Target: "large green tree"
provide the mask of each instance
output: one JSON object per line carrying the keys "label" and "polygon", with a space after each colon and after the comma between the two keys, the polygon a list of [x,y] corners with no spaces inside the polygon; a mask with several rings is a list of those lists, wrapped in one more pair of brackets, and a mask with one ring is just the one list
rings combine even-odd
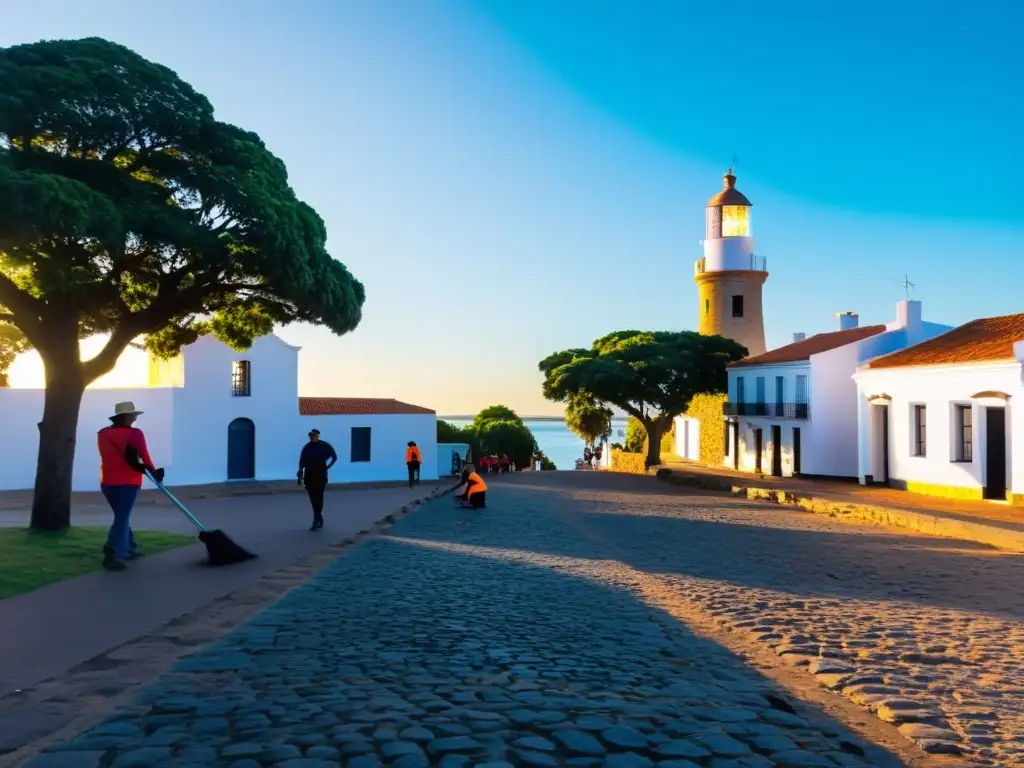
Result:
{"label": "large green tree", "polygon": [[511,421],[522,423],[522,420],[515,411],[508,407],[500,404],[496,404],[482,409],[474,418],[472,425],[474,429],[480,429],[486,421]]}
{"label": "large green tree", "polygon": [[746,356],[746,348],[732,340],[689,331],[672,332],[618,331],[597,339],[590,349],[572,349],[554,353],[539,363],[539,369],[544,374],[543,391],[545,397],[556,402],[564,402],[583,393],[599,401],[617,406],[640,421],[646,430],[648,438],[647,463],[652,466],[660,464],[661,436],[676,416],[684,412],[695,394],[725,391],[727,383],[727,365]]}
{"label": "large green tree", "polygon": [[565,413],[565,422],[569,429],[591,446],[603,439],[607,439],[611,434],[611,422],[614,412],[587,392],[572,393],[568,398]]}
{"label": "large green tree", "polygon": [[483,450],[486,454],[505,455],[518,467],[524,467],[529,465],[532,457],[537,450],[537,446],[533,433],[521,420],[503,419],[490,419],[483,422],[477,433]]}
{"label": "large green tree", "polygon": [[[43,42],[0,49],[0,300],[0,321],[17,327],[45,362],[46,397],[41,422],[32,527],[56,530],[70,525],[70,490],[78,419],[84,387],[111,369],[127,346],[142,338],[151,352],[167,358],[202,334],[211,333],[240,351],[278,324],[300,321],[324,325],[339,335],[354,329],[360,320],[365,291],[344,266],[327,254],[325,223],[290,188],[284,164],[270,152],[256,134],[216,120],[211,103],[169,69],[145,59],[124,47],[99,38]],[[80,359],[79,338],[107,334],[106,346],[92,359]]]}

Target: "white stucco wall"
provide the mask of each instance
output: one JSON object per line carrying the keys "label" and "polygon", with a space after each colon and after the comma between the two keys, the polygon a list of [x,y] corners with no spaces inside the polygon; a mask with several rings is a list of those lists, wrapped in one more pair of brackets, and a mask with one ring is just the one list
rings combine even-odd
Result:
{"label": "white stucco wall", "polygon": [[[859,438],[858,443],[858,475],[862,483],[869,474],[878,482],[884,477],[884,461],[881,451],[881,410],[869,404],[868,398],[881,395],[889,396],[889,473],[892,480],[954,487],[983,488],[986,483],[985,449],[986,433],[985,407],[989,405],[1004,406],[1006,410],[1007,458],[1007,486],[1015,493],[1024,493],[1024,451],[1015,442],[1024,435],[1024,410],[1018,402],[1024,395],[1021,379],[1021,365],[1015,362],[992,365],[936,366],[863,369],[857,372]],[[956,462],[957,433],[954,408],[956,404],[971,405],[973,422],[973,458],[971,462]],[[926,405],[926,456],[913,456],[913,408],[915,404]],[[1011,396],[1010,400],[976,399],[971,396],[987,391],[1001,392]]]}
{"label": "white stucco wall", "polygon": [[744,237],[735,236],[711,239],[707,239],[703,242],[704,262],[704,271],[716,271],[749,270],[754,268],[753,261],[755,242],[754,237]]}
{"label": "white stucco wall", "polygon": [[[398,481],[408,479],[405,455],[408,441],[415,440],[422,453],[421,480],[437,480],[438,457],[436,439],[436,415],[404,414],[398,415],[349,416],[301,416],[296,428],[301,438],[289,447],[288,472],[282,477],[294,477],[298,463],[299,453],[309,430],[315,427],[321,431],[321,438],[331,443],[338,455],[338,462],[330,472],[330,482],[348,483]],[[371,430],[371,457],[369,462],[352,462],[352,428],[368,426]]]}
{"label": "white stucco wall", "polygon": [[[738,377],[744,377],[744,402],[757,403],[756,379],[763,376],[765,381],[765,402],[769,415],[776,401],[775,378],[782,375],[784,381],[783,403],[796,403],[797,376],[806,375],[806,401],[809,407],[809,419],[782,419],[771,416],[743,415],[734,417],[740,423],[739,471],[756,472],[755,429],[762,429],[761,471],[765,474],[771,473],[772,445],[772,424],[781,426],[781,441],[782,476],[791,476],[794,472],[793,428],[800,430],[800,474],[851,478],[858,476],[858,405],[857,386],[852,377],[861,365],[869,360],[926,340],[950,330],[951,326],[918,321],[909,327],[898,327],[840,347],[813,355],[806,361],[772,365],[742,366],[729,369],[729,402],[738,402]],[[731,449],[723,464],[728,467],[735,466]]]}
{"label": "white stucco wall", "polygon": [[809,402],[811,395],[811,366],[809,360],[773,365],[741,366],[728,370],[728,388],[729,402],[738,403],[738,378],[744,378],[744,403],[757,404],[757,378],[763,377],[765,382],[765,403],[767,415],[761,416],[751,413],[730,417],[739,423],[739,463],[736,467],[733,450],[737,450],[731,439],[723,466],[755,473],[757,465],[755,429],[761,428],[762,434],[761,470],[763,474],[770,474],[772,467],[773,446],[771,425],[778,425],[781,429],[781,460],[783,476],[792,476],[795,470],[793,443],[793,428],[799,429],[801,434],[801,473],[808,473],[808,440],[811,424],[811,419],[780,418],[775,416],[776,392],[776,377],[783,377],[783,404],[797,403],[797,376],[806,376],[805,402]]}
{"label": "white stucco wall", "polygon": [[[109,418],[116,402],[133,401],[138,409],[145,411],[138,424],[145,429],[149,448],[154,460],[172,470],[175,457],[171,440],[174,405],[173,400],[174,390],[167,388],[140,388],[136,389],[89,389],[84,395],[78,424],[73,482],[73,490],[94,490],[99,488],[99,460],[97,444],[97,431],[110,424]],[[39,389],[0,389],[0,420],[3,424],[2,456],[0,462],[0,490],[25,489],[34,487],[38,452],[38,425],[43,413],[44,391]]]}
{"label": "white stucco wall", "polygon": [[699,419],[687,416],[677,416],[674,420],[674,426],[675,432],[673,440],[673,453],[682,458],[692,461],[700,461],[700,423]]}
{"label": "white stucco wall", "polygon": [[[258,338],[246,353],[235,352],[212,337],[204,337],[183,350],[184,387],[174,389],[175,412],[174,445],[177,462],[173,476],[168,472],[168,483],[197,484],[221,482],[227,478],[228,426],[235,418],[248,418],[254,422],[256,447],[256,480],[284,479],[295,475],[298,453],[309,429],[300,423],[298,411],[298,351],[275,336]],[[233,397],[231,387],[232,364],[234,360],[250,360],[251,396]]]}
{"label": "white stucco wall", "polygon": [[[85,392],[79,422],[72,489],[85,492],[99,488],[99,462],[95,432],[107,425],[115,403],[132,400],[144,414],[137,423],[145,433],[154,462],[167,470],[167,483],[172,486],[226,482],[228,474],[228,427],[235,418],[248,418],[255,424],[255,481],[294,479],[299,455],[310,428],[317,427],[334,446],[340,458],[330,477],[335,482],[401,481],[408,477],[404,459],[407,441],[415,439],[424,457],[421,480],[437,479],[436,416],[432,414],[299,416],[298,398],[298,350],[273,335],[257,339],[250,350],[240,354],[208,336],[185,348],[180,360],[151,368],[151,381],[168,385],[128,389],[90,389]],[[0,420],[4,425],[3,459],[0,463],[0,491],[33,487],[38,447],[38,423],[42,415],[44,391],[33,389],[0,389]],[[351,462],[351,428],[371,427],[371,461]],[[232,396],[232,361],[243,359],[250,360],[250,396]]]}

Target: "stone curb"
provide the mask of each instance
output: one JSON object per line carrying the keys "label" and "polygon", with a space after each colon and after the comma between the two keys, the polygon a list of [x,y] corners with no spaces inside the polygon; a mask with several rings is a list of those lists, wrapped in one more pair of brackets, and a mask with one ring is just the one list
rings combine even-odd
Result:
{"label": "stone curb", "polygon": [[703,489],[751,499],[798,507],[812,513],[875,525],[903,528],[934,536],[973,541],[1011,552],[1024,552],[1024,532],[989,524],[985,522],[960,520],[934,513],[859,503],[843,502],[807,494],[750,485],[735,485],[727,478],[685,473],[664,468],[657,471],[657,479],[675,485]]}
{"label": "stone curb", "polygon": [[[265,483],[240,483],[236,485],[227,483],[174,486],[168,486],[181,501],[190,501],[305,493],[305,488],[292,481],[269,481]],[[356,491],[403,487],[408,483],[404,481],[377,481],[361,483],[329,483],[326,491]],[[2,491],[0,495],[0,510],[8,511],[32,508],[32,499],[29,491]],[[144,486],[135,506],[165,506],[171,504],[157,489]],[[72,504],[106,504],[100,492],[73,492]],[[4,499],[3,494],[26,493],[24,499]],[[429,484],[441,484],[450,478],[424,481]]]}
{"label": "stone curb", "polygon": [[[170,619],[153,631],[128,641],[78,665],[59,677],[42,681],[31,689],[0,698],[0,717],[7,711],[56,701],[68,707],[62,723],[45,733],[34,733],[19,744],[12,744],[0,752],[0,768],[19,766],[40,755],[46,746],[66,740],[103,721],[119,706],[132,701],[139,690],[159,680],[179,659],[197,653],[303,585],[338,559],[367,542],[384,534],[403,518],[451,492],[454,488],[441,486],[431,490],[427,495],[409,502],[384,515],[375,523],[295,562],[265,574],[252,583],[187,613]],[[172,645],[177,651],[173,659],[165,659],[163,663],[143,665],[136,669],[113,664],[119,678],[128,682],[117,691],[104,696],[104,706],[98,711],[89,709],[90,697],[66,696],[57,688],[63,682],[91,676],[97,663],[102,670],[125,649],[134,646],[155,646]],[[231,614],[223,617],[214,632],[203,637],[199,644],[183,645],[178,639],[187,633],[191,622],[209,612]],[[272,585],[273,595],[255,601],[250,595],[265,585]]]}

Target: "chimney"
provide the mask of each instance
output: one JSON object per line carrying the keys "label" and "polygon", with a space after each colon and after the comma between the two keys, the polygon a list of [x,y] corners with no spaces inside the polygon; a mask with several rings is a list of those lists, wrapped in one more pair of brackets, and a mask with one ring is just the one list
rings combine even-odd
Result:
{"label": "chimney", "polygon": [[896,327],[906,329],[911,332],[916,332],[920,330],[922,322],[922,305],[921,301],[915,300],[902,300],[897,302],[897,310]]}
{"label": "chimney", "polygon": [[806,334],[801,332],[793,333],[793,343],[804,341],[806,338]]}
{"label": "chimney", "polygon": [[848,330],[857,328],[859,324],[859,316],[856,312],[846,311],[848,312],[837,313],[836,316],[838,319],[838,330]]}

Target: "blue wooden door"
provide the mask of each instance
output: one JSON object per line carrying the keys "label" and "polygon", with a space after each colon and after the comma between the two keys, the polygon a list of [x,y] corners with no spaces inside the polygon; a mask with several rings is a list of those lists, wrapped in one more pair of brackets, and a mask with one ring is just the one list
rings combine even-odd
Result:
{"label": "blue wooden door", "polygon": [[252,420],[245,418],[238,418],[230,423],[228,429],[228,473],[228,480],[255,479],[255,427]]}

